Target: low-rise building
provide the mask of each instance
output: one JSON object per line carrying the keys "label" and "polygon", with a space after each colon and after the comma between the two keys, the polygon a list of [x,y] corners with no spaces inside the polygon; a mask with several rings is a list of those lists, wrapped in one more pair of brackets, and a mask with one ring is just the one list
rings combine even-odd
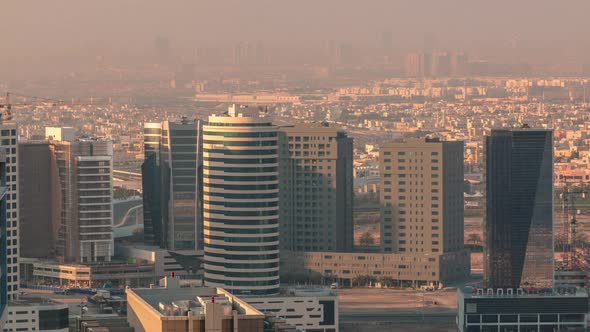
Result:
{"label": "low-rise building", "polygon": [[21,273],[23,277],[23,283],[30,283],[36,285],[47,285],[65,287],[102,287],[106,282],[114,287],[133,286],[146,286],[154,282],[156,278],[153,264],[147,263],[141,263],[113,262],[98,264],[63,264],[53,261],[26,258],[22,258],[20,263],[21,265]]}
{"label": "low-rise building", "polygon": [[[270,321],[266,320],[264,314],[251,305],[221,288],[203,287],[181,287],[179,279],[166,277],[163,281],[163,287],[152,286],[151,288],[139,289],[127,289],[128,309],[128,323],[138,332],[164,332],[168,331],[173,332],[193,331],[197,332],[260,332],[267,331],[265,325],[270,327]],[[271,331],[277,331],[281,329],[271,329]]]}
{"label": "low-rise building", "polygon": [[470,273],[470,256],[468,251],[462,250],[442,254],[428,253],[370,253],[320,252],[307,252],[293,259],[298,260],[303,259],[303,265],[306,270],[313,271],[340,281],[344,285],[350,285],[356,277],[370,277],[376,281],[387,278],[393,286],[416,286],[428,285],[441,286],[449,282],[467,278]]}
{"label": "low-rise building", "polygon": [[569,330],[585,330],[587,326],[588,304],[588,294],[583,288],[569,287],[549,289],[501,289],[491,289],[463,288],[458,291],[458,331],[465,332],[496,331],[546,332]]}
{"label": "low-rise building", "polygon": [[9,303],[7,320],[3,330],[4,332],[27,331],[63,332],[67,332],[69,327],[69,313],[68,304],[51,302],[45,299],[25,297],[21,296],[18,300],[14,300]]}

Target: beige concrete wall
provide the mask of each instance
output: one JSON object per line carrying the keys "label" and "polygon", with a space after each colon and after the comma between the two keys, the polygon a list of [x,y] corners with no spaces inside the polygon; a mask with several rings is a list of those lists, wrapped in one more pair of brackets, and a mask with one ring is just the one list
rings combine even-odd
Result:
{"label": "beige concrete wall", "polygon": [[460,251],[441,255],[435,254],[413,254],[381,253],[351,253],[329,252],[316,252],[303,254],[303,262],[305,269],[320,273],[324,275],[333,275],[343,279],[352,279],[358,276],[386,277],[402,281],[414,281],[424,283],[445,283],[452,280],[464,278],[469,275],[470,266],[469,255],[468,251]]}
{"label": "beige concrete wall", "polygon": [[151,306],[131,290],[127,290],[128,310],[127,319],[131,327],[133,327],[136,332],[158,332],[169,331],[163,329],[164,325],[161,319],[162,316]]}

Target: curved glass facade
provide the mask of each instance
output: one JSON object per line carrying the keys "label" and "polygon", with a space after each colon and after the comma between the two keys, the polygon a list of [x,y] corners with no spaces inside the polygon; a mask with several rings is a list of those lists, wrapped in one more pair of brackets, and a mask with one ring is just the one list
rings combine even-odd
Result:
{"label": "curved glass facade", "polygon": [[235,294],[254,295],[266,295],[279,293],[279,260],[278,221],[279,217],[278,158],[277,128],[267,119],[254,116],[210,116],[209,125],[203,127],[203,198],[204,218],[205,280],[208,286],[223,287]]}

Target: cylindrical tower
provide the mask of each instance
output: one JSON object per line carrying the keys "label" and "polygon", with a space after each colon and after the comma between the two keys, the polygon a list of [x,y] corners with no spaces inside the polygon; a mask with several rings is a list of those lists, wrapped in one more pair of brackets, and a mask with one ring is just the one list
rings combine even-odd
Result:
{"label": "cylindrical tower", "polygon": [[278,160],[278,146],[277,129],[268,118],[258,116],[258,110],[231,107],[227,115],[209,117],[209,124],[203,127],[203,186],[205,270],[205,281],[208,286],[223,287],[235,294],[252,295],[263,295],[276,294],[279,289],[279,258],[278,221],[279,217]]}

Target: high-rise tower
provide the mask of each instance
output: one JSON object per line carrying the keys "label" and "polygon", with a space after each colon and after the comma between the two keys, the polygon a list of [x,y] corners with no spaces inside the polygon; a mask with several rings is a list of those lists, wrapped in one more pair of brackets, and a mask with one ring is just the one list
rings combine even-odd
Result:
{"label": "high-rise tower", "polygon": [[112,158],[113,160],[112,142],[92,139],[78,139],[73,141],[51,141],[59,178],[56,189],[59,200],[61,214],[57,225],[56,254],[64,260],[85,263],[110,261],[114,254],[113,225]]}
{"label": "high-rise tower", "polygon": [[281,248],[293,251],[351,251],[353,247],[353,141],[344,131],[322,125],[306,125],[280,128],[280,190]]}
{"label": "high-rise tower", "polygon": [[517,288],[524,287],[547,288],[552,287],[554,270],[553,257],[553,135],[552,130],[534,129],[525,127],[518,129],[502,129],[492,130],[491,135],[486,138],[486,203],[484,273],[484,286],[491,288]]}
{"label": "high-rise tower", "polygon": [[6,196],[6,235],[7,243],[6,247],[7,253],[7,290],[8,300],[12,300],[17,297],[19,286],[19,254],[20,250],[19,245],[18,224],[19,220],[18,181],[18,176],[17,143],[18,137],[16,124],[9,121],[0,125],[0,148],[3,148],[6,154],[6,185],[7,189]]}
{"label": "high-rise tower", "polygon": [[267,117],[259,116],[257,109],[240,108],[231,106],[227,115],[209,116],[209,124],[203,127],[203,171],[205,262],[205,282],[211,286],[223,287],[237,294],[265,295],[279,293],[279,213],[278,146],[277,129]]}
{"label": "high-rise tower", "polygon": [[439,254],[463,250],[464,233],[463,226],[463,141],[443,141],[425,138],[384,144],[380,146],[380,172],[381,176],[380,199],[382,207],[381,244],[384,252]]}
{"label": "high-rise tower", "polygon": [[201,156],[201,121],[189,121],[184,119],[180,122],[165,121],[161,123],[145,123],[144,128],[144,144],[145,158],[142,167],[142,176],[144,196],[144,236],[147,242],[171,250],[195,250],[203,248],[203,239],[201,199],[201,181],[200,177],[202,161]]}

